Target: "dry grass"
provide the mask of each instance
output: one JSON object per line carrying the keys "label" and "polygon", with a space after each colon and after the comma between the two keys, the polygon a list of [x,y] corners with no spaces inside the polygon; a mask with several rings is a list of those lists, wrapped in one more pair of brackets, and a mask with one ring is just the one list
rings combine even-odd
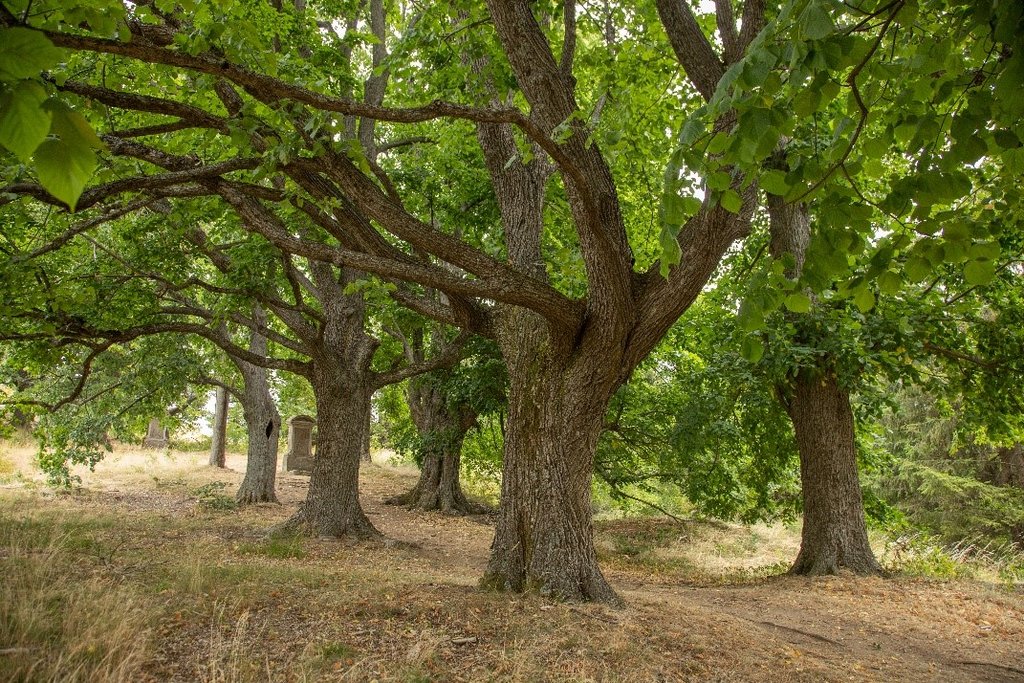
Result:
{"label": "dry grass", "polygon": [[0,679],[15,681],[85,681],[108,682],[137,680],[150,648],[150,607],[130,589],[104,574],[94,562],[82,561],[82,554],[91,553],[102,563],[102,548],[82,544],[81,538],[58,529],[74,526],[67,520],[59,520],[53,526],[19,522],[4,514],[0,521],[0,574],[3,578],[0,594],[0,640]]}
{"label": "dry grass", "polygon": [[[451,518],[381,505],[382,499],[412,485],[415,473],[378,466],[366,468],[361,489],[367,514],[395,543],[354,543],[267,536],[264,531],[288,516],[304,495],[306,478],[282,476],[278,487],[283,503],[236,510],[205,507],[196,491],[222,481],[228,494],[242,477],[243,457],[231,453],[226,471],[207,468],[203,454],[122,450],[83,477],[82,490],[57,495],[36,484],[30,460],[14,461],[17,481],[0,490],[0,657],[0,680],[107,680],[236,682],[277,681],[759,681],[998,679],[1006,667],[1024,668],[1024,599],[1018,594],[966,582],[947,584],[848,579],[824,581],[768,577],[795,553],[796,529],[695,523],[682,525],[652,518],[599,522],[597,540],[606,574],[628,603],[625,609],[551,603],[536,595],[513,596],[477,590],[492,534],[487,518]],[[976,659],[982,646],[988,668],[956,663]]]}

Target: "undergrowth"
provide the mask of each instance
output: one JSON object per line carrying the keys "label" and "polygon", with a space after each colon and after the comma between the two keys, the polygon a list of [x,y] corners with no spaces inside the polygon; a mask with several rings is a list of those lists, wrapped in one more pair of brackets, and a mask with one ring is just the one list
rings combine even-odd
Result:
{"label": "undergrowth", "polygon": [[937,579],[993,579],[1011,587],[1024,581],[1024,549],[1017,544],[990,540],[966,539],[950,544],[944,544],[937,538],[920,532],[901,535],[892,539],[886,546],[880,560],[887,573]]}

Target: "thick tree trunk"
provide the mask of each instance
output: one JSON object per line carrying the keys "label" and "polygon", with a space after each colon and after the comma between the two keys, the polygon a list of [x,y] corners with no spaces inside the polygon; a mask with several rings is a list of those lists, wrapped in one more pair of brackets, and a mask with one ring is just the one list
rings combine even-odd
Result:
{"label": "thick tree trunk", "polygon": [[333,269],[323,264],[315,263],[310,267],[317,286],[328,295],[322,300],[325,323],[313,354],[308,377],[314,393],[317,411],[316,449],[306,498],[299,510],[284,526],[291,531],[322,537],[352,536],[362,538],[381,536],[363,513],[358,494],[359,470],[370,420],[374,376],[370,364],[378,342],[364,331],[365,305],[360,295],[345,295],[344,286],[359,275],[344,269],[339,280]]}
{"label": "thick tree trunk", "polygon": [[[869,546],[856,458],[855,426],[849,393],[840,387],[835,376],[828,370],[816,372],[803,368],[795,379],[791,392],[784,387],[778,388],[794,427],[800,460],[804,516],[801,549],[790,573],[813,575],[834,574],[844,569],[860,574],[879,574],[881,569]],[[806,205],[786,203],[776,195],[770,195],[768,203],[771,233],[770,251],[773,257],[780,258],[789,253],[794,259],[787,271],[787,277],[799,278],[810,239],[810,223]],[[828,358],[822,360],[821,366],[827,368]]]}
{"label": "thick tree trunk", "polygon": [[242,402],[248,435],[247,464],[245,476],[236,495],[236,501],[240,504],[250,504],[266,502],[277,502],[275,489],[278,451],[281,420],[267,381],[267,370],[241,361],[238,366],[242,369],[244,382]]}
{"label": "thick tree trunk", "polygon": [[422,444],[420,477],[416,486],[409,492],[387,499],[386,504],[405,505],[412,509],[435,510],[448,514],[470,514],[483,512],[483,508],[468,502],[461,488],[460,479],[461,450],[467,432],[475,423],[476,415],[468,405],[453,409],[448,403],[448,397],[439,387],[428,381],[412,380],[407,390],[407,398],[412,419],[418,430]]}
{"label": "thick tree trunk", "polygon": [[212,428],[211,446],[209,460],[209,465],[213,467],[224,468],[226,461],[226,437],[229,401],[227,389],[221,387],[216,388],[215,410]]}
{"label": "thick tree trunk", "polygon": [[620,601],[599,568],[593,538],[591,491],[593,462],[607,404],[614,387],[618,364],[581,353],[572,354],[573,361],[566,362],[553,354],[541,324],[522,319],[533,315],[520,310],[507,313],[505,332],[499,336],[510,376],[509,401],[503,465],[502,495],[489,564],[482,583],[486,587],[519,591],[532,589],[566,600],[589,600],[616,603]]}
{"label": "thick tree trunk", "polygon": [[359,500],[358,489],[359,470],[372,390],[364,385],[338,381],[339,377],[333,373],[325,375],[314,372],[313,385],[317,410],[317,430],[316,449],[307,496],[298,513],[286,523],[286,527],[296,532],[322,537],[354,536],[359,537],[375,537],[381,535],[364,514]]}
{"label": "thick tree trunk", "polygon": [[835,574],[845,570],[864,575],[880,573],[881,569],[869,545],[858,475],[853,414],[848,393],[839,386],[832,374],[813,376],[806,372],[797,377],[787,407],[793,423],[800,457],[804,512],[801,549],[790,573],[809,575]]}

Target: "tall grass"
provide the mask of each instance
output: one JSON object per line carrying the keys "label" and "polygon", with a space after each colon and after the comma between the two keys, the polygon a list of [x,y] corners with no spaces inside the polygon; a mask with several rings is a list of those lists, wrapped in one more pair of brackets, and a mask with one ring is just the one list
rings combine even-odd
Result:
{"label": "tall grass", "polygon": [[147,612],[136,596],[106,576],[82,571],[69,547],[72,539],[50,526],[23,523],[0,516],[0,681],[85,681],[101,683],[137,680],[150,648],[150,634]]}

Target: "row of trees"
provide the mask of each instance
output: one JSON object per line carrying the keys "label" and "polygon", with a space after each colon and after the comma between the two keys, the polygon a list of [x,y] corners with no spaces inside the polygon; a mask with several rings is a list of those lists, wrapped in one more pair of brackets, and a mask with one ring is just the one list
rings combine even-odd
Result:
{"label": "row of trees", "polygon": [[[510,591],[537,587],[569,599],[617,600],[595,561],[590,495],[594,469],[615,488],[666,475],[680,482],[695,502],[715,501],[730,515],[729,490],[707,477],[729,462],[759,495],[749,509],[769,509],[793,448],[799,455],[805,533],[795,572],[879,571],[868,542],[857,468],[855,393],[863,400],[883,381],[916,385],[924,368],[971,369],[941,390],[999,412],[975,411],[987,439],[1008,443],[1019,437],[1018,316],[1021,200],[1024,19],[1017,3],[889,0],[716,1],[710,14],[679,0],[638,3],[495,0],[430,7],[393,0],[301,2],[8,2],[2,4],[0,144],[9,149],[2,196],[5,365],[25,387],[12,403],[55,409],[125,395],[141,380],[154,391],[130,411],[181,399],[183,377],[225,377],[225,362],[234,366],[249,428],[250,466],[242,500],[272,500],[276,415],[267,372],[305,378],[315,399],[320,441],[307,499],[288,526],[315,535],[377,535],[358,503],[358,469],[369,431],[372,396],[382,388],[472,357],[461,370],[409,384],[409,409],[420,434],[424,478],[403,502],[460,511],[469,507],[454,481],[464,435],[481,414],[501,413],[503,489],[485,584]],[[705,475],[658,460],[645,404],[673,414],[670,458],[699,458],[719,448]],[[48,450],[61,465],[88,436],[48,431]],[[159,364],[170,379],[125,368]],[[176,374],[174,363],[203,371]],[[185,347],[181,334],[205,341]]]}

